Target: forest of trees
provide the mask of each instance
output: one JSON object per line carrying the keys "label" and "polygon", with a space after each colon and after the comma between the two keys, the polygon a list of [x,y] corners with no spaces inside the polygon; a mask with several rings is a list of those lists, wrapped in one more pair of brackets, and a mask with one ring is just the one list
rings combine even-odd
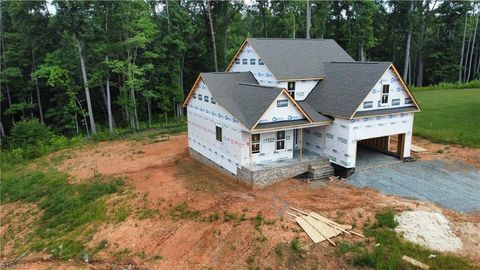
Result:
{"label": "forest of trees", "polygon": [[1,112],[0,131],[4,137],[16,122],[30,118],[37,118],[58,133],[66,135],[94,134],[100,130],[112,130],[118,127],[134,130],[183,115],[181,104],[199,72],[223,71],[244,39],[248,37],[291,38],[323,38],[334,39],[358,61],[391,61],[398,67],[407,83],[418,86],[447,82],[465,82],[478,79],[480,68],[480,34],[477,35],[478,17],[477,2],[428,0],[415,2],[401,1],[215,1],[203,0],[83,1],[0,1],[1,55],[0,59],[1,79]]}

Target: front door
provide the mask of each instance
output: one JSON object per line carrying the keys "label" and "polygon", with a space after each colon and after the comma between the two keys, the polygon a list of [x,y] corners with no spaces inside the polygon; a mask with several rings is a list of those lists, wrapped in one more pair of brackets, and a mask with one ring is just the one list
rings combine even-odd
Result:
{"label": "front door", "polygon": [[293,145],[294,149],[299,149],[299,131],[298,129],[294,129],[293,132]]}

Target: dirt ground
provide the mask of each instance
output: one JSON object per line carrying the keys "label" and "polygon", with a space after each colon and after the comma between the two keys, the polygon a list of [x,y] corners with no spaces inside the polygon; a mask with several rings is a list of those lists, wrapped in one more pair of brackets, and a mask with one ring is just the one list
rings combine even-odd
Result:
{"label": "dirt ground", "polygon": [[[295,179],[290,179],[260,190],[252,190],[216,171],[200,164],[188,157],[187,135],[170,136],[167,140],[145,141],[120,141],[99,143],[90,148],[79,149],[68,155],[64,155],[59,168],[72,176],[72,181],[81,181],[98,173],[108,175],[124,176],[128,184],[139,194],[145,194],[148,203],[142,203],[139,199],[129,202],[131,208],[146,208],[159,212],[151,217],[140,219],[131,214],[125,222],[103,225],[90,242],[92,247],[103,241],[108,240],[108,247],[96,256],[96,262],[88,264],[76,262],[59,263],[50,261],[43,262],[37,257],[26,257],[25,264],[31,269],[75,269],[79,267],[99,269],[122,269],[130,264],[135,269],[244,269],[250,266],[291,269],[296,261],[287,257],[280,258],[275,250],[298,236],[302,245],[307,251],[301,268],[350,269],[351,265],[334,255],[334,249],[326,242],[314,245],[286,213],[290,206],[315,211],[340,223],[355,225],[357,232],[375,220],[375,212],[390,208],[400,211],[410,209],[440,211],[452,221],[455,233],[463,240],[463,249],[458,253],[480,264],[480,214],[461,214],[438,207],[430,203],[383,195],[371,189],[354,187],[341,181],[334,181],[326,184],[308,183]],[[433,151],[414,155],[423,159],[461,159],[480,168],[480,150],[435,144],[415,137],[414,144]],[[198,210],[203,217],[220,217],[209,221],[188,218],[172,219],[170,213],[181,204],[188,205],[187,216]],[[338,236],[334,241],[357,241],[361,239],[350,236]],[[229,215],[236,216],[236,221],[226,220]],[[117,257],[124,251],[127,255]]]}

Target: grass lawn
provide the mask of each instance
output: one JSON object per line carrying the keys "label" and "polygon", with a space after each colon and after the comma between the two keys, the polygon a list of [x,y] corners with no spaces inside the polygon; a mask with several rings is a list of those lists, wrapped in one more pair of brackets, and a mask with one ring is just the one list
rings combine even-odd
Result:
{"label": "grass lawn", "polygon": [[480,89],[461,89],[457,90],[446,90],[416,91],[413,93],[423,110],[415,115],[414,130],[414,134],[431,140],[435,142],[460,144],[471,147],[480,148]]}

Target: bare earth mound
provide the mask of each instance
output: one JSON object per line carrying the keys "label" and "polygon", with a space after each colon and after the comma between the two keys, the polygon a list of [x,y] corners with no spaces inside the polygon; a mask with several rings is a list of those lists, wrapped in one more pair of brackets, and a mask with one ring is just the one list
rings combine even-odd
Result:
{"label": "bare earth mound", "polygon": [[[162,141],[125,141],[103,142],[89,148],[79,149],[62,161],[58,168],[72,175],[72,181],[81,181],[97,173],[108,175],[124,176],[127,184],[140,196],[126,202],[130,213],[125,221],[104,224],[89,242],[92,248],[103,242],[108,243],[107,247],[96,255],[95,269],[112,269],[111,263],[136,265],[140,269],[243,269],[254,266],[267,267],[274,269],[310,268],[339,269],[352,267],[345,260],[333,255],[334,251],[327,241],[314,245],[286,213],[291,206],[314,211],[340,223],[354,225],[358,231],[375,221],[375,213],[387,209],[402,211],[409,209],[441,212],[459,226],[454,232],[462,238],[464,245],[458,252],[479,263],[478,245],[479,239],[472,236],[480,223],[480,215],[461,215],[451,211],[442,209],[430,203],[383,195],[371,189],[354,187],[341,181],[336,181],[325,184],[309,184],[292,178],[261,190],[252,190],[213,169],[204,166],[188,157],[187,136],[183,134]],[[282,253],[289,250],[289,241],[298,236],[307,253],[303,257],[303,265],[298,266],[298,261]],[[355,241],[350,237],[338,236],[335,241]],[[145,218],[139,218],[144,211],[151,213]]]}

